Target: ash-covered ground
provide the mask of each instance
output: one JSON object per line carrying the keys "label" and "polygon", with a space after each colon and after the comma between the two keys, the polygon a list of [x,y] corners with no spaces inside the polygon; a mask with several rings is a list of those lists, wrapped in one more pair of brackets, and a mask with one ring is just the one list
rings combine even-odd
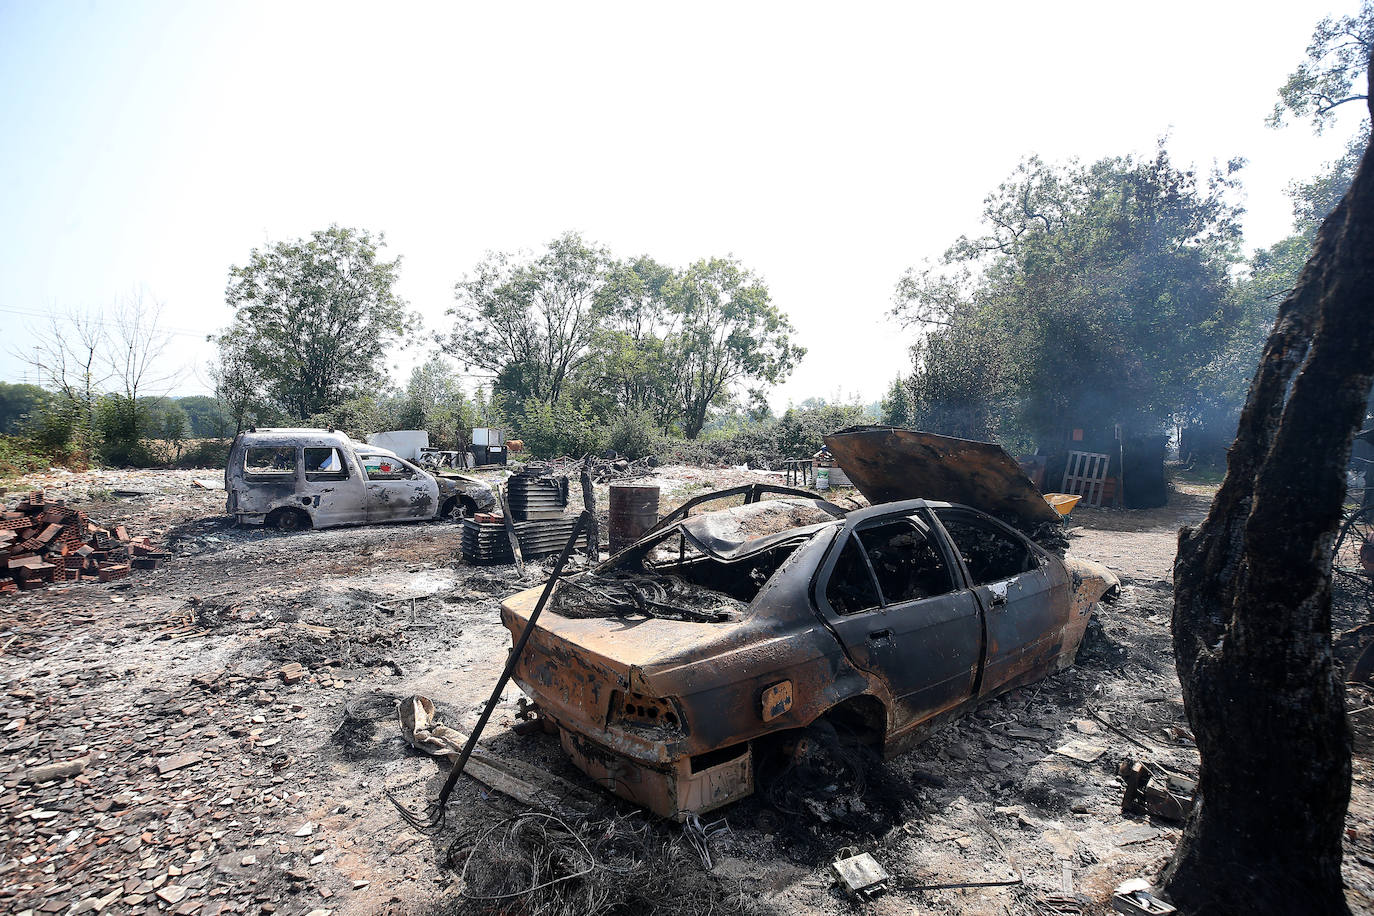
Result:
{"label": "ash-covered ground", "polygon": [[[468,778],[459,781],[445,831],[433,836],[407,826],[385,793],[418,807],[437,793],[448,765],[408,749],[395,720],[395,702],[414,693],[434,698],[447,725],[471,727],[506,658],[509,640],[496,615],[502,597],[542,581],[543,567],[466,567],[458,557],[458,527],[452,521],[287,534],[232,527],[223,515],[223,493],[193,486],[216,472],[34,474],[11,492],[43,487],[106,524],[122,523],[175,554],[163,567],[116,583],[74,585],[16,595],[0,604],[0,910],[16,913],[377,913],[534,912],[519,897],[479,902],[461,896],[459,875],[474,842],[488,842],[526,808]],[[1178,825],[1121,813],[1120,762],[1141,759],[1192,776],[1198,764],[1182,709],[1168,629],[1177,527],[1202,518],[1210,493],[1197,487],[1177,490],[1169,508],[1147,512],[1077,510],[1071,551],[1113,567],[1126,583],[1119,601],[1102,607],[1076,666],[955,720],[897,761],[863,763],[863,784],[845,810],[805,802],[799,815],[756,797],[708,816],[704,835],[652,818],[606,796],[588,875],[559,884],[565,905],[623,913],[656,901],[663,912],[1097,913],[1122,879],[1155,875],[1177,840]],[[1370,911],[1374,881],[1369,755],[1374,742],[1371,693],[1351,688],[1355,786],[1347,835],[1346,871],[1352,909]],[[592,790],[548,735],[515,733],[518,688],[510,687],[482,741],[493,753],[533,763]],[[894,877],[895,889],[867,903],[850,903],[832,886],[828,864],[846,848],[871,853]],[[710,488],[779,477],[760,473],[672,467],[659,473],[666,509]],[[510,847],[583,858],[555,825]],[[1363,596],[1338,596],[1338,620],[1368,619]],[[922,885],[1019,879],[1008,887],[916,890]],[[510,861],[499,878],[518,884],[530,863]]]}

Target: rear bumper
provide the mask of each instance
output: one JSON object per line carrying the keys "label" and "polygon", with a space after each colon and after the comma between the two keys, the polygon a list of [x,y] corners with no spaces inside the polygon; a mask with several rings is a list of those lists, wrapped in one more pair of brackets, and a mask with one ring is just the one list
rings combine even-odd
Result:
{"label": "rear bumper", "polygon": [[556,720],[561,745],[575,765],[600,786],[661,816],[680,820],[689,814],[707,812],[750,795],[754,791],[752,750],[750,744],[742,743],[725,750],[695,757],[685,756],[654,767],[619,754]]}

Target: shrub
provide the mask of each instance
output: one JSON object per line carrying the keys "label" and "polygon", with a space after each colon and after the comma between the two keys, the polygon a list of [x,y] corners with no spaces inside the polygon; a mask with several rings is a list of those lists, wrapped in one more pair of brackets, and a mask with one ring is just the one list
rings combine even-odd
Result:
{"label": "shrub", "polygon": [[613,423],[606,438],[607,447],[632,460],[644,457],[656,453],[656,438],[653,417],[646,412],[638,411],[624,414]]}
{"label": "shrub", "polygon": [[229,452],[233,439],[201,439],[187,441],[186,447],[174,466],[178,468],[223,468],[227,465]]}
{"label": "shrub", "polygon": [[40,442],[30,437],[10,435],[0,435],[0,475],[9,476],[38,472],[54,466],[61,466],[76,469],[83,469],[88,466],[87,456],[76,452],[54,450],[45,446]]}
{"label": "shrub", "polygon": [[661,439],[657,454],[664,461],[709,466],[747,466],[760,469],[774,469],[788,458],[808,458],[823,447],[823,436],[848,427],[871,422],[863,408],[858,406],[828,405],[820,407],[789,409],[783,417],[712,434],[697,440]]}
{"label": "shrub", "polygon": [[548,459],[564,456],[577,457],[602,450],[606,431],[599,425],[587,407],[561,399],[552,403],[532,400],[526,401],[523,407],[523,416],[519,424],[520,437],[531,455],[537,458]]}

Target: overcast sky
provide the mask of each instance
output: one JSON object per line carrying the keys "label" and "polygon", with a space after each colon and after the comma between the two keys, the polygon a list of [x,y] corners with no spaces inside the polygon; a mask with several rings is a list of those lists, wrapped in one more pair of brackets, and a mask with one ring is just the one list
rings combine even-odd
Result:
{"label": "overcast sky", "polygon": [[[761,275],[810,352],[789,381],[774,392],[775,407],[814,396],[875,399],[907,364],[910,337],[887,319],[893,285],[906,267],[937,256],[959,233],[975,229],[981,200],[1028,153],[1055,160],[1150,152],[1164,133],[1176,162],[1204,167],[1244,155],[1248,245],[1265,245],[1288,233],[1291,215],[1283,187],[1336,157],[1361,113],[1353,110],[1321,139],[1299,124],[1277,132],[1262,123],[1321,15],[1355,13],[1356,2],[954,3],[941,4],[665,3],[167,3],[0,0],[0,312],[9,349],[31,346],[28,328],[50,312],[102,308],[136,292],[165,304],[163,323],[178,332],[175,357],[191,368],[178,394],[205,391],[206,334],[227,325],[226,270],[264,243],[295,238],[333,223],[385,232],[389,253],[403,256],[399,290],[436,333],[447,326],[453,286],[488,250],[534,249],[573,229],[625,256],[646,253],[671,264],[730,253]],[[24,381],[23,363],[0,355],[0,381]]]}

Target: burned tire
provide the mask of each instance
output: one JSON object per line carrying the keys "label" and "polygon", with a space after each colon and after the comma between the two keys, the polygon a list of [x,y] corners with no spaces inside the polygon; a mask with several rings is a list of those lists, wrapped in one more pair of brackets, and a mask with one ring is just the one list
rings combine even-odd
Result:
{"label": "burned tire", "polygon": [[790,838],[804,846],[820,843],[829,850],[834,836],[878,836],[900,822],[908,805],[916,801],[916,789],[883,762],[873,734],[852,709],[836,710],[804,729],[772,736],[778,740],[756,747],[756,781],[763,802],[778,812]]}
{"label": "burned tire", "polygon": [[459,496],[447,500],[442,507],[438,517],[442,519],[458,521],[465,518],[471,518],[476,514],[477,508],[475,502],[466,496]]}
{"label": "burned tire", "polygon": [[282,508],[274,511],[266,520],[269,525],[279,531],[287,533],[309,529],[311,525],[309,516],[301,510],[290,508]]}
{"label": "burned tire", "polygon": [[759,776],[766,782],[765,793],[770,805],[788,815],[816,815],[824,822],[844,813],[846,799],[861,796],[867,786],[865,748],[851,735],[841,733],[831,721],[821,719],[791,737],[786,746],[778,748],[781,757],[775,757],[773,764],[762,769]]}

